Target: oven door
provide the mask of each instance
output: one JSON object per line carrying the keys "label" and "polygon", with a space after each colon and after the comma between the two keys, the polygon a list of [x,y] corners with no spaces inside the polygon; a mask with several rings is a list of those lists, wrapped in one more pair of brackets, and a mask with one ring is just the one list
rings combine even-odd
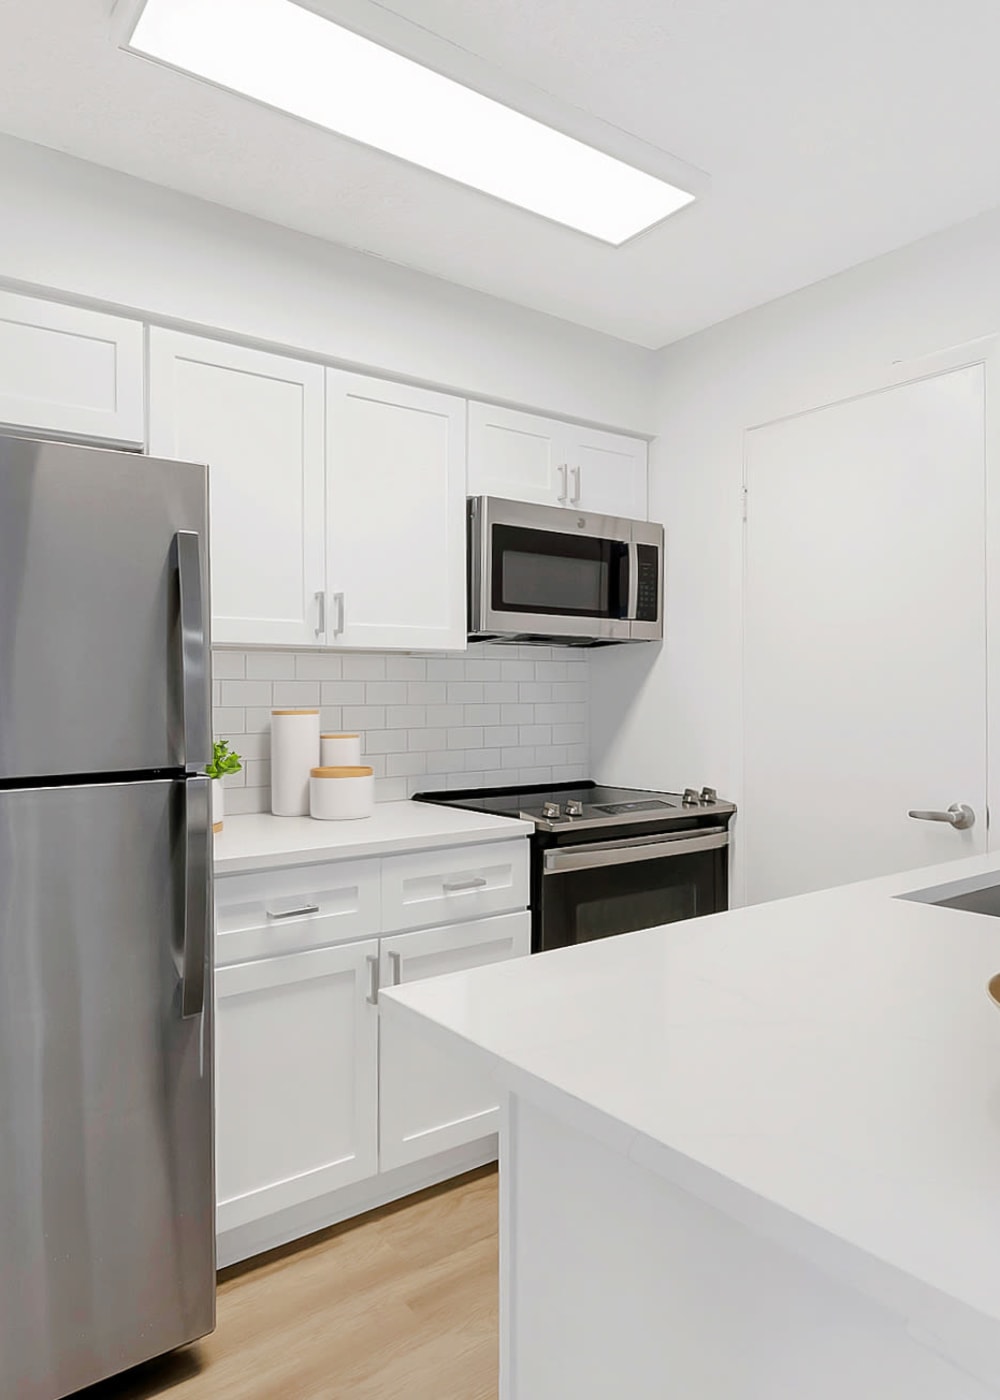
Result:
{"label": "oven door", "polygon": [[479,497],[470,502],[470,630],[471,634],[546,636],[600,640],[629,640],[631,633],[629,615],[636,572],[630,522],[561,508]]}
{"label": "oven door", "polygon": [[728,906],[728,832],[722,827],[675,833],[664,833],[632,839],[557,847],[544,851],[533,951],[543,951],[725,910]]}

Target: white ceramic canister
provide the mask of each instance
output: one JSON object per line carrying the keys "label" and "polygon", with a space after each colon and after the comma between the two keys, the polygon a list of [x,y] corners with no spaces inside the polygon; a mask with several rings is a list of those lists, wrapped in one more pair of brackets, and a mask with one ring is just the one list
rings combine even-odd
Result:
{"label": "white ceramic canister", "polygon": [[309,783],[311,770],[317,764],[319,753],[319,710],[271,710],[271,809],[273,814],[286,816],[309,815]]}
{"label": "white ceramic canister", "polygon": [[328,733],[320,735],[320,766],[325,767],[361,766],[361,742],[359,734],[345,733]]}
{"label": "white ceramic canister", "polygon": [[310,810],[313,817],[322,820],[353,820],[370,817],[374,804],[374,775],[371,766],[353,765],[347,766],[316,767],[312,769],[310,779]]}

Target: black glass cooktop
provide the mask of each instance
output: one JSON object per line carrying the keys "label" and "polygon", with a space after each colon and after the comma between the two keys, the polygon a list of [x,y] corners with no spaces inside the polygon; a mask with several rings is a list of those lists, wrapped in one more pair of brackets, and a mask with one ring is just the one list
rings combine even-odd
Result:
{"label": "black glass cooktop", "polygon": [[473,790],[430,792],[418,794],[416,799],[495,814],[516,816],[521,813],[541,816],[544,803],[557,803],[563,813],[569,803],[578,802],[583,806],[583,816],[618,816],[630,813],[655,812],[682,808],[681,795],[652,793],[639,790],[608,787],[587,782]]}

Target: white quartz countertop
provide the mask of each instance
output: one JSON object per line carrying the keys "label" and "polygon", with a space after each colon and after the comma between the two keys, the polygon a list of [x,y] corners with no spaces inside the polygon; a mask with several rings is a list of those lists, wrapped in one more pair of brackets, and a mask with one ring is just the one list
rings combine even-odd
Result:
{"label": "white quartz countertop", "polygon": [[223,831],[215,836],[214,867],[217,875],[259,869],[486,842],[529,835],[534,829],[530,822],[412,801],[377,803],[370,818],[348,821],[322,821],[304,817],[279,817],[268,814],[241,815],[226,818]]}
{"label": "white quartz countertop", "polygon": [[993,1385],[1000,1386],[1000,1011],[986,996],[987,980],[1000,969],[1000,919],[893,898],[900,893],[1000,870],[1000,855],[994,855],[615,938],[384,991],[383,1014],[419,1019],[429,1033],[487,1064],[502,1084],[631,1157],[895,1310],[924,1337]]}

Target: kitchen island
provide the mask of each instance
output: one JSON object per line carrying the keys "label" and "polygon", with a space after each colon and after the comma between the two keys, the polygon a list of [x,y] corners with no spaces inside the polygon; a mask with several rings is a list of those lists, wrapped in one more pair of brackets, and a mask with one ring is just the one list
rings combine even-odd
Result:
{"label": "kitchen island", "polygon": [[1000,968],[1000,919],[898,897],[956,881],[1000,884],[1000,859],[993,855],[638,933],[382,992],[383,1010],[494,1075],[506,1105],[501,1126],[501,1400],[674,1400],[979,1400],[1000,1395],[1000,1010],[987,999],[986,983]]}

